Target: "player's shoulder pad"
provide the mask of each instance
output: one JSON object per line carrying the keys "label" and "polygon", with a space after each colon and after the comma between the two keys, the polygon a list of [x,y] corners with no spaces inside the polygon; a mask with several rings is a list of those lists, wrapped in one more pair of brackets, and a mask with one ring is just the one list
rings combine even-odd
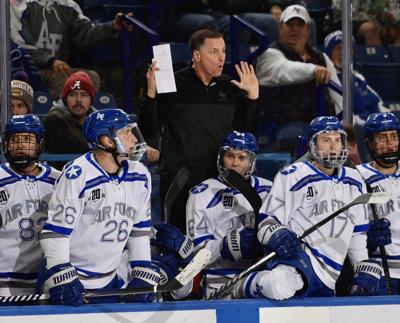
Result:
{"label": "player's shoulder pad", "polygon": [[224,184],[215,178],[210,178],[195,186],[190,190],[190,194],[198,194],[202,193],[206,191],[210,188],[221,187],[225,188],[225,184]]}
{"label": "player's shoulder pad", "polygon": [[143,163],[139,161],[132,161],[128,160],[129,170],[131,172],[135,172],[147,175],[151,176],[150,175],[150,173],[148,167]]}
{"label": "player's shoulder pad", "polygon": [[209,186],[210,185],[205,182],[203,182],[193,187],[190,191],[191,194],[198,194],[203,192],[208,189]]}
{"label": "player's shoulder pad", "polygon": [[344,167],[346,171],[346,177],[349,177],[360,182],[361,183],[363,183],[363,179],[362,176],[358,170],[353,168],[348,167]]}
{"label": "player's shoulder pad", "polygon": [[273,182],[271,180],[261,177],[257,176],[253,176],[259,180],[260,185],[267,186],[272,186]]}

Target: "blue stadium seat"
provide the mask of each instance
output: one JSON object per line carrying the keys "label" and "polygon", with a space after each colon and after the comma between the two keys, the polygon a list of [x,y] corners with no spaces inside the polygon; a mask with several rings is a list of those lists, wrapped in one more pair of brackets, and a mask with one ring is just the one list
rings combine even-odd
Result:
{"label": "blue stadium seat", "polygon": [[388,48],[389,53],[391,54],[392,60],[392,61],[396,63],[400,63],[400,46],[398,45],[389,45]]}
{"label": "blue stadium seat", "polygon": [[389,63],[391,62],[389,53],[384,46],[373,46],[359,45],[355,45],[354,51],[354,55],[353,60],[355,64],[373,63],[376,64]]}
{"label": "blue stadium seat", "polygon": [[400,63],[388,63],[384,64],[358,64],[356,69],[364,75],[369,85],[381,96],[384,101],[392,100],[396,101],[400,101],[400,93],[399,89],[400,79]]}
{"label": "blue stadium seat", "polygon": [[290,154],[286,152],[284,153],[265,153],[257,154],[256,159],[256,172],[258,176],[268,179],[273,180],[277,172],[283,167],[292,163],[292,158]]}
{"label": "blue stadium seat", "polygon": [[48,93],[39,91],[35,91],[34,94],[34,98],[33,102],[32,113],[38,115],[45,115],[48,113],[52,106],[53,100]]}
{"label": "blue stadium seat", "polygon": [[96,96],[94,101],[92,105],[97,109],[99,110],[109,108],[118,108],[117,103],[115,98],[112,94],[107,92],[100,91],[96,93]]}

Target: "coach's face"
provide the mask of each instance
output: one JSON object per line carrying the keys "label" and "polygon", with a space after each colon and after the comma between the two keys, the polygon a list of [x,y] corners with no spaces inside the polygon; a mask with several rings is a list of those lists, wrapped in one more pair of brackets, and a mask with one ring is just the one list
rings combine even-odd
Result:
{"label": "coach's face", "polygon": [[66,103],[67,107],[70,112],[76,119],[80,119],[85,118],[89,109],[91,105],[91,98],[88,92],[84,90],[73,90],[68,93],[68,94],[66,98]]}
{"label": "coach's face", "polygon": [[223,38],[206,38],[204,43],[199,49],[193,52],[193,60],[199,71],[204,74],[210,79],[220,76],[222,72],[225,61],[226,56],[225,49],[225,43]]}

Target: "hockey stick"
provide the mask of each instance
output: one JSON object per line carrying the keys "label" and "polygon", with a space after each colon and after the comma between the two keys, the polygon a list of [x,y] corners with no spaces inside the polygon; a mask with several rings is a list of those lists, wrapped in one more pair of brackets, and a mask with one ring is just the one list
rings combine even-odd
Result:
{"label": "hockey stick", "polygon": [[[307,229],[300,235],[297,237],[301,240],[328,222],[341,213],[345,211],[351,207],[358,204],[368,204],[383,203],[387,202],[389,198],[388,194],[384,193],[365,193],[367,194],[362,194],[357,197],[351,202],[345,205],[324,219]],[[207,297],[205,299],[207,300],[225,296],[229,293],[230,289],[239,281],[247,276],[252,272],[260,268],[265,262],[274,257],[277,253],[272,252],[259,260],[254,264],[245,270],[235,276],[217,290],[213,292]]]}
{"label": "hockey stick", "polygon": [[[386,286],[388,295],[392,295],[391,277],[390,276],[389,267],[387,258],[387,254],[385,248],[385,246],[379,246],[379,250],[382,261],[382,265],[386,282]],[[371,204],[371,208],[373,216],[374,221],[376,221],[379,219],[377,213],[376,206]],[[368,192],[372,193],[372,189],[370,185],[370,184],[365,181],[366,187]]]}
{"label": "hockey stick", "polygon": [[[112,290],[94,290],[88,291],[82,295],[85,299],[95,297],[117,296],[134,295],[146,293],[169,292],[180,288],[188,284],[208,263],[211,257],[211,252],[206,249],[200,249],[187,266],[176,276],[169,282],[163,285],[156,285],[152,287],[131,288]],[[33,294],[31,295],[5,296],[0,296],[0,305],[9,305],[5,303],[20,303],[40,301],[45,301],[51,298],[49,294]]]}
{"label": "hockey stick", "polygon": [[179,170],[176,176],[167,191],[166,196],[165,194],[164,209],[164,221],[165,223],[169,223],[170,217],[170,212],[173,204],[182,189],[187,181],[189,176],[189,172],[187,168],[184,166],[179,169]]}
{"label": "hockey stick", "polygon": [[258,227],[258,214],[260,209],[262,205],[262,201],[259,195],[251,185],[249,181],[248,181],[242,176],[238,173],[232,169],[228,169],[223,171],[220,175],[222,179],[232,187],[239,191],[246,199],[250,204],[254,211],[255,219],[255,229],[259,228]]}

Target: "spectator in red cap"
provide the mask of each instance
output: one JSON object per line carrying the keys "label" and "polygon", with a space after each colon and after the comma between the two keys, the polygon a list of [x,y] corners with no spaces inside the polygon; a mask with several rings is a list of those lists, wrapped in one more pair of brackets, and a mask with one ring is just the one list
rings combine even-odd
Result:
{"label": "spectator in red cap", "polygon": [[[59,100],[53,102],[53,106],[44,120],[46,146],[45,151],[49,153],[66,154],[81,154],[90,151],[83,133],[83,123],[86,116],[96,110],[92,105],[96,92],[92,81],[88,74],[82,71],[78,71],[67,78],[64,84]],[[63,165],[59,163],[52,165],[58,169]]]}

